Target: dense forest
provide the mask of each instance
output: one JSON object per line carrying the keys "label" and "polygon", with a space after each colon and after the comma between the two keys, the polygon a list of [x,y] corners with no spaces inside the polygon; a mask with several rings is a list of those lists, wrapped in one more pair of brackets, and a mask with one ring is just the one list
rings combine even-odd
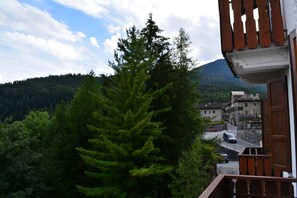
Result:
{"label": "dense forest", "polygon": [[205,128],[205,124],[198,111],[192,107],[201,100],[197,91],[197,83],[193,82],[193,76],[190,70],[195,63],[189,55],[191,43],[189,36],[182,28],[173,40],[163,36],[161,30],[150,15],[144,27],[140,30],[133,26],[127,29],[125,38],[119,39],[114,55],[114,60],[109,62],[109,66],[114,70],[114,75],[97,77],[93,72],[86,76],[78,75],[54,76],[1,85],[1,111],[5,112],[0,123],[0,197],[127,197],[131,198],[146,197],[197,197],[209,183],[213,175],[214,165],[220,159],[216,153],[217,141],[202,140],[201,136]]}
{"label": "dense forest", "polygon": [[[54,111],[56,105],[63,101],[67,103],[70,102],[78,88],[87,75],[75,74],[69,74],[67,75],[53,76],[29,79],[22,81],[17,81],[13,83],[0,84],[0,121],[10,116],[11,116],[13,120],[22,120],[31,111],[46,111],[51,115]],[[224,59],[221,59],[201,66],[191,70],[191,78],[199,93],[201,102],[228,102],[230,99],[230,91],[244,91],[247,93],[259,93],[261,98],[266,98],[266,87],[263,85],[250,85],[238,78],[234,77]],[[102,83],[102,77],[97,76],[96,79],[99,83]]]}
{"label": "dense forest", "polygon": [[70,102],[78,88],[81,84],[86,75],[75,75],[70,74],[66,75],[56,76],[51,76],[43,78],[37,78],[29,79],[22,81],[16,81],[12,83],[0,84],[0,120],[4,121],[3,120],[8,117],[12,115],[13,120],[20,120],[24,119],[27,114],[31,111],[46,111],[52,114],[57,104],[63,101],[66,102]]}
{"label": "dense forest", "polygon": [[243,91],[246,93],[250,93],[254,94],[256,93],[260,95],[260,98],[266,98],[266,89],[265,85],[259,85],[249,84],[241,79],[234,76],[224,59],[220,59],[215,61],[201,66],[192,70],[193,75],[199,80],[198,85],[198,90],[201,95],[201,99],[205,102],[230,102],[230,91]]}

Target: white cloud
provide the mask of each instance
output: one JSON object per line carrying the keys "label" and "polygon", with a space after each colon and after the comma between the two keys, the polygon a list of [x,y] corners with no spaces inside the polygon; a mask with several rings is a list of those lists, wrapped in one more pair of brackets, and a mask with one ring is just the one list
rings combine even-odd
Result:
{"label": "white cloud", "polygon": [[87,36],[83,33],[81,32],[76,33],[77,36],[79,41],[80,41]]}
{"label": "white cloud", "polygon": [[96,46],[94,47],[99,48],[99,46],[96,38],[94,37],[90,37],[90,41],[91,45]]}
{"label": "white cloud", "polygon": [[113,34],[120,31],[122,28],[120,26],[116,26],[112,24],[111,24],[107,26],[108,33],[109,31],[112,35]]}
{"label": "white cloud", "polygon": [[9,45],[13,46],[17,48],[23,47],[26,48],[33,48],[38,51],[40,50],[62,60],[73,61],[81,60],[82,59],[80,54],[79,53],[79,49],[74,47],[71,45],[65,44],[52,39],[47,40],[43,38],[37,37],[35,37],[31,35],[26,35],[22,33],[14,32],[5,32],[3,36],[3,39],[5,39],[9,40]]}
{"label": "white cloud", "polygon": [[[103,57],[92,55],[91,49],[87,49],[87,44],[83,39],[87,36],[82,30],[75,32],[71,31],[67,25],[53,18],[51,14],[47,12],[26,4],[20,3],[16,0],[0,0],[0,67],[1,79],[0,83],[9,82],[35,77],[70,73],[86,73],[97,66],[97,62],[108,62],[104,59],[109,56],[103,53]],[[101,71],[108,70],[108,67],[101,64]]]}
{"label": "white cloud", "polygon": [[[107,31],[112,34],[111,38],[105,40],[105,50],[111,53],[116,46],[117,38],[116,33],[125,34],[125,30],[132,25],[136,25],[136,27],[141,29],[145,24],[150,13],[153,13],[153,19],[160,28],[164,30],[163,34],[171,38],[177,36],[179,27],[183,27],[192,40],[194,51],[196,51],[197,59],[201,62],[213,61],[216,58],[221,57],[219,35],[217,34],[219,27],[219,21],[218,4],[217,0],[208,0],[207,3],[199,2],[192,0],[161,0],[114,0],[104,1],[96,0],[85,1],[55,0],[64,5],[81,11],[96,18],[100,17],[109,23],[107,27]],[[91,12],[90,6],[104,8],[105,11],[99,13]],[[201,36],[206,36],[201,39],[196,37]],[[209,43],[213,43],[210,47]]]}
{"label": "white cloud", "polygon": [[121,36],[120,33],[118,33],[116,34],[111,36],[111,38],[105,40],[104,45],[106,53],[107,52],[111,54],[113,54],[115,49],[116,49],[118,40]]}
{"label": "white cloud", "polygon": [[108,10],[103,6],[107,6],[109,1],[107,0],[54,0],[55,2],[63,5],[67,7],[81,11],[88,15],[98,18],[102,16],[103,15],[108,13]]}
{"label": "white cloud", "polygon": [[10,29],[39,37],[54,39],[64,41],[72,42],[76,42],[80,40],[84,35],[80,32],[76,33],[72,33],[68,28],[68,26],[63,23],[56,20],[47,12],[26,4],[22,4],[15,0],[0,0],[0,16],[1,14],[0,26]]}
{"label": "white cloud", "polygon": [[[81,73],[96,69],[95,72],[111,73],[111,69],[107,67],[107,59],[111,59],[119,38],[125,34],[125,29],[134,25],[139,29],[143,28],[147,20],[149,13],[153,13],[153,19],[162,30],[164,30],[163,35],[171,38],[177,36],[179,27],[183,27],[190,36],[192,43],[194,57],[198,62],[203,63],[209,62],[221,57],[220,46],[218,2],[215,0],[208,0],[207,3],[193,0],[87,0],[53,0],[55,3],[50,2],[49,7],[42,7],[49,9],[46,11],[38,8],[15,0],[0,0],[0,73],[4,82],[18,79],[17,74],[24,79],[25,75],[30,76],[45,76],[45,74],[62,74],[66,72]],[[65,6],[65,9],[74,9],[80,11],[85,14],[85,19],[91,16],[94,23],[94,27],[90,33],[87,28],[81,30],[78,23],[77,30],[72,30],[71,23],[67,24],[54,18],[57,4]],[[99,30],[97,35],[94,30],[99,27],[106,27],[106,32]],[[63,21],[63,17],[72,17],[66,14],[65,16],[59,15]],[[90,43],[97,48],[90,47],[89,43]],[[65,20],[69,23],[70,19]]]}

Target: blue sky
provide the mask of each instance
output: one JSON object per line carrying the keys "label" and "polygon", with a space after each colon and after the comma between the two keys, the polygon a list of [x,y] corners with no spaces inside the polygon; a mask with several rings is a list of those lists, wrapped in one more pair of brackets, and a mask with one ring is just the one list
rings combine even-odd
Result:
{"label": "blue sky", "polygon": [[219,28],[219,21],[217,0],[199,1],[187,0],[72,0],[0,0],[0,83],[10,82],[30,78],[73,73],[80,73],[85,74],[93,70],[97,74],[112,74],[112,69],[108,67],[108,60],[113,60],[113,52],[119,37],[125,37],[125,30],[134,24],[138,29],[143,28],[151,11],[154,20],[160,28],[164,30],[163,35],[173,39],[177,34],[179,28],[183,27],[190,36],[192,43],[192,56],[198,61],[197,66],[221,58]]}

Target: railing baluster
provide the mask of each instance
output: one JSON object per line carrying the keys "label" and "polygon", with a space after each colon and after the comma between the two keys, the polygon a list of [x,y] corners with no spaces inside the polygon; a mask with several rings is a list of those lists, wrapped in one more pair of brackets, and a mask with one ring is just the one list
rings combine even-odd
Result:
{"label": "railing baluster", "polygon": [[246,30],[246,40],[247,46],[249,49],[253,49],[257,48],[258,43],[257,38],[256,28],[256,24],[255,22],[253,13],[254,1],[248,0],[243,0],[244,4],[244,6],[246,14],[246,20],[245,24]]}
{"label": "railing baluster", "polygon": [[283,20],[281,15],[280,2],[279,0],[270,0],[271,9],[272,27],[272,33],[273,43],[276,45],[281,45],[281,47],[284,43],[284,35]]}
{"label": "railing baluster", "polygon": [[232,191],[232,195],[236,195],[237,190],[236,192],[237,179],[231,179],[232,183],[232,189],[233,187]]}
{"label": "railing baluster", "polygon": [[[238,51],[243,50],[247,47],[249,49],[254,49],[258,47],[266,48],[270,47],[272,42],[277,46],[283,46],[286,38],[281,10],[280,4],[280,0],[218,0],[219,5],[220,17],[221,45],[223,53],[230,52],[234,49]],[[257,33],[257,30],[254,13],[254,8],[258,8],[258,13],[259,17],[258,21],[259,29]],[[246,17],[246,21],[243,25],[242,17],[245,13]],[[231,25],[231,12],[233,12],[234,21]],[[244,27],[246,30],[246,34],[245,36]],[[230,3],[232,8],[230,8]]]}
{"label": "railing baluster", "polygon": [[240,0],[232,0],[232,6],[234,13],[234,21],[233,25],[234,35],[234,48],[237,50],[243,50],[245,46],[245,42],[243,28],[243,23],[241,17],[242,1]]}
{"label": "railing baluster", "polygon": [[247,174],[247,168],[248,170],[247,165],[248,167],[247,158],[245,157],[240,157],[239,160],[240,168],[239,172],[240,170],[240,174],[245,175]]}
{"label": "railing baluster", "polygon": [[281,182],[276,182],[277,188],[277,194],[280,198],[281,196]]}
{"label": "railing baluster", "polygon": [[247,193],[248,197],[251,193],[250,194],[251,190],[250,192],[250,186],[251,180],[246,180],[247,189]]}
{"label": "railing baluster", "polygon": [[265,181],[261,181],[262,193],[263,196],[266,196],[266,182]]}
{"label": "railing baluster", "polygon": [[258,9],[259,17],[258,21],[259,27],[259,38],[261,47],[264,48],[269,47],[271,43],[271,39],[269,21],[268,12],[266,4],[266,0],[256,0],[256,2]]}
{"label": "railing baluster", "polygon": [[253,158],[249,158],[248,161],[248,174],[251,175],[255,175],[255,159]]}
{"label": "railing baluster", "polygon": [[233,50],[233,42],[232,33],[232,29],[230,21],[230,15],[229,4],[229,0],[219,0],[220,21],[221,39],[222,51],[225,52],[229,52]]}
{"label": "railing baluster", "polygon": [[261,158],[256,158],[256,170],[257,168],[256,173],[257,175],[262,176],[264,175],[263,170],[263,160],[265,159]]}

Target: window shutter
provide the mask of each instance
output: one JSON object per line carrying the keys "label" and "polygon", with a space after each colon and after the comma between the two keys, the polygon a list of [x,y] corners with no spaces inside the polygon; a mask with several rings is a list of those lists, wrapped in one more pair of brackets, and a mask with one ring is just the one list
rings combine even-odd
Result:
{"label": "window shutter", "polygon": [[275,172],[279,173],[283,171],[291,172],[291,160],[290,135],[288,115],[288,98],[286,78],[282,76],[282,78],[273,79],[267,83],[268,99],[268,106],[267,110],[269,119],[269,128],[271,132],[271,146],[272,162],[273,168]]}

